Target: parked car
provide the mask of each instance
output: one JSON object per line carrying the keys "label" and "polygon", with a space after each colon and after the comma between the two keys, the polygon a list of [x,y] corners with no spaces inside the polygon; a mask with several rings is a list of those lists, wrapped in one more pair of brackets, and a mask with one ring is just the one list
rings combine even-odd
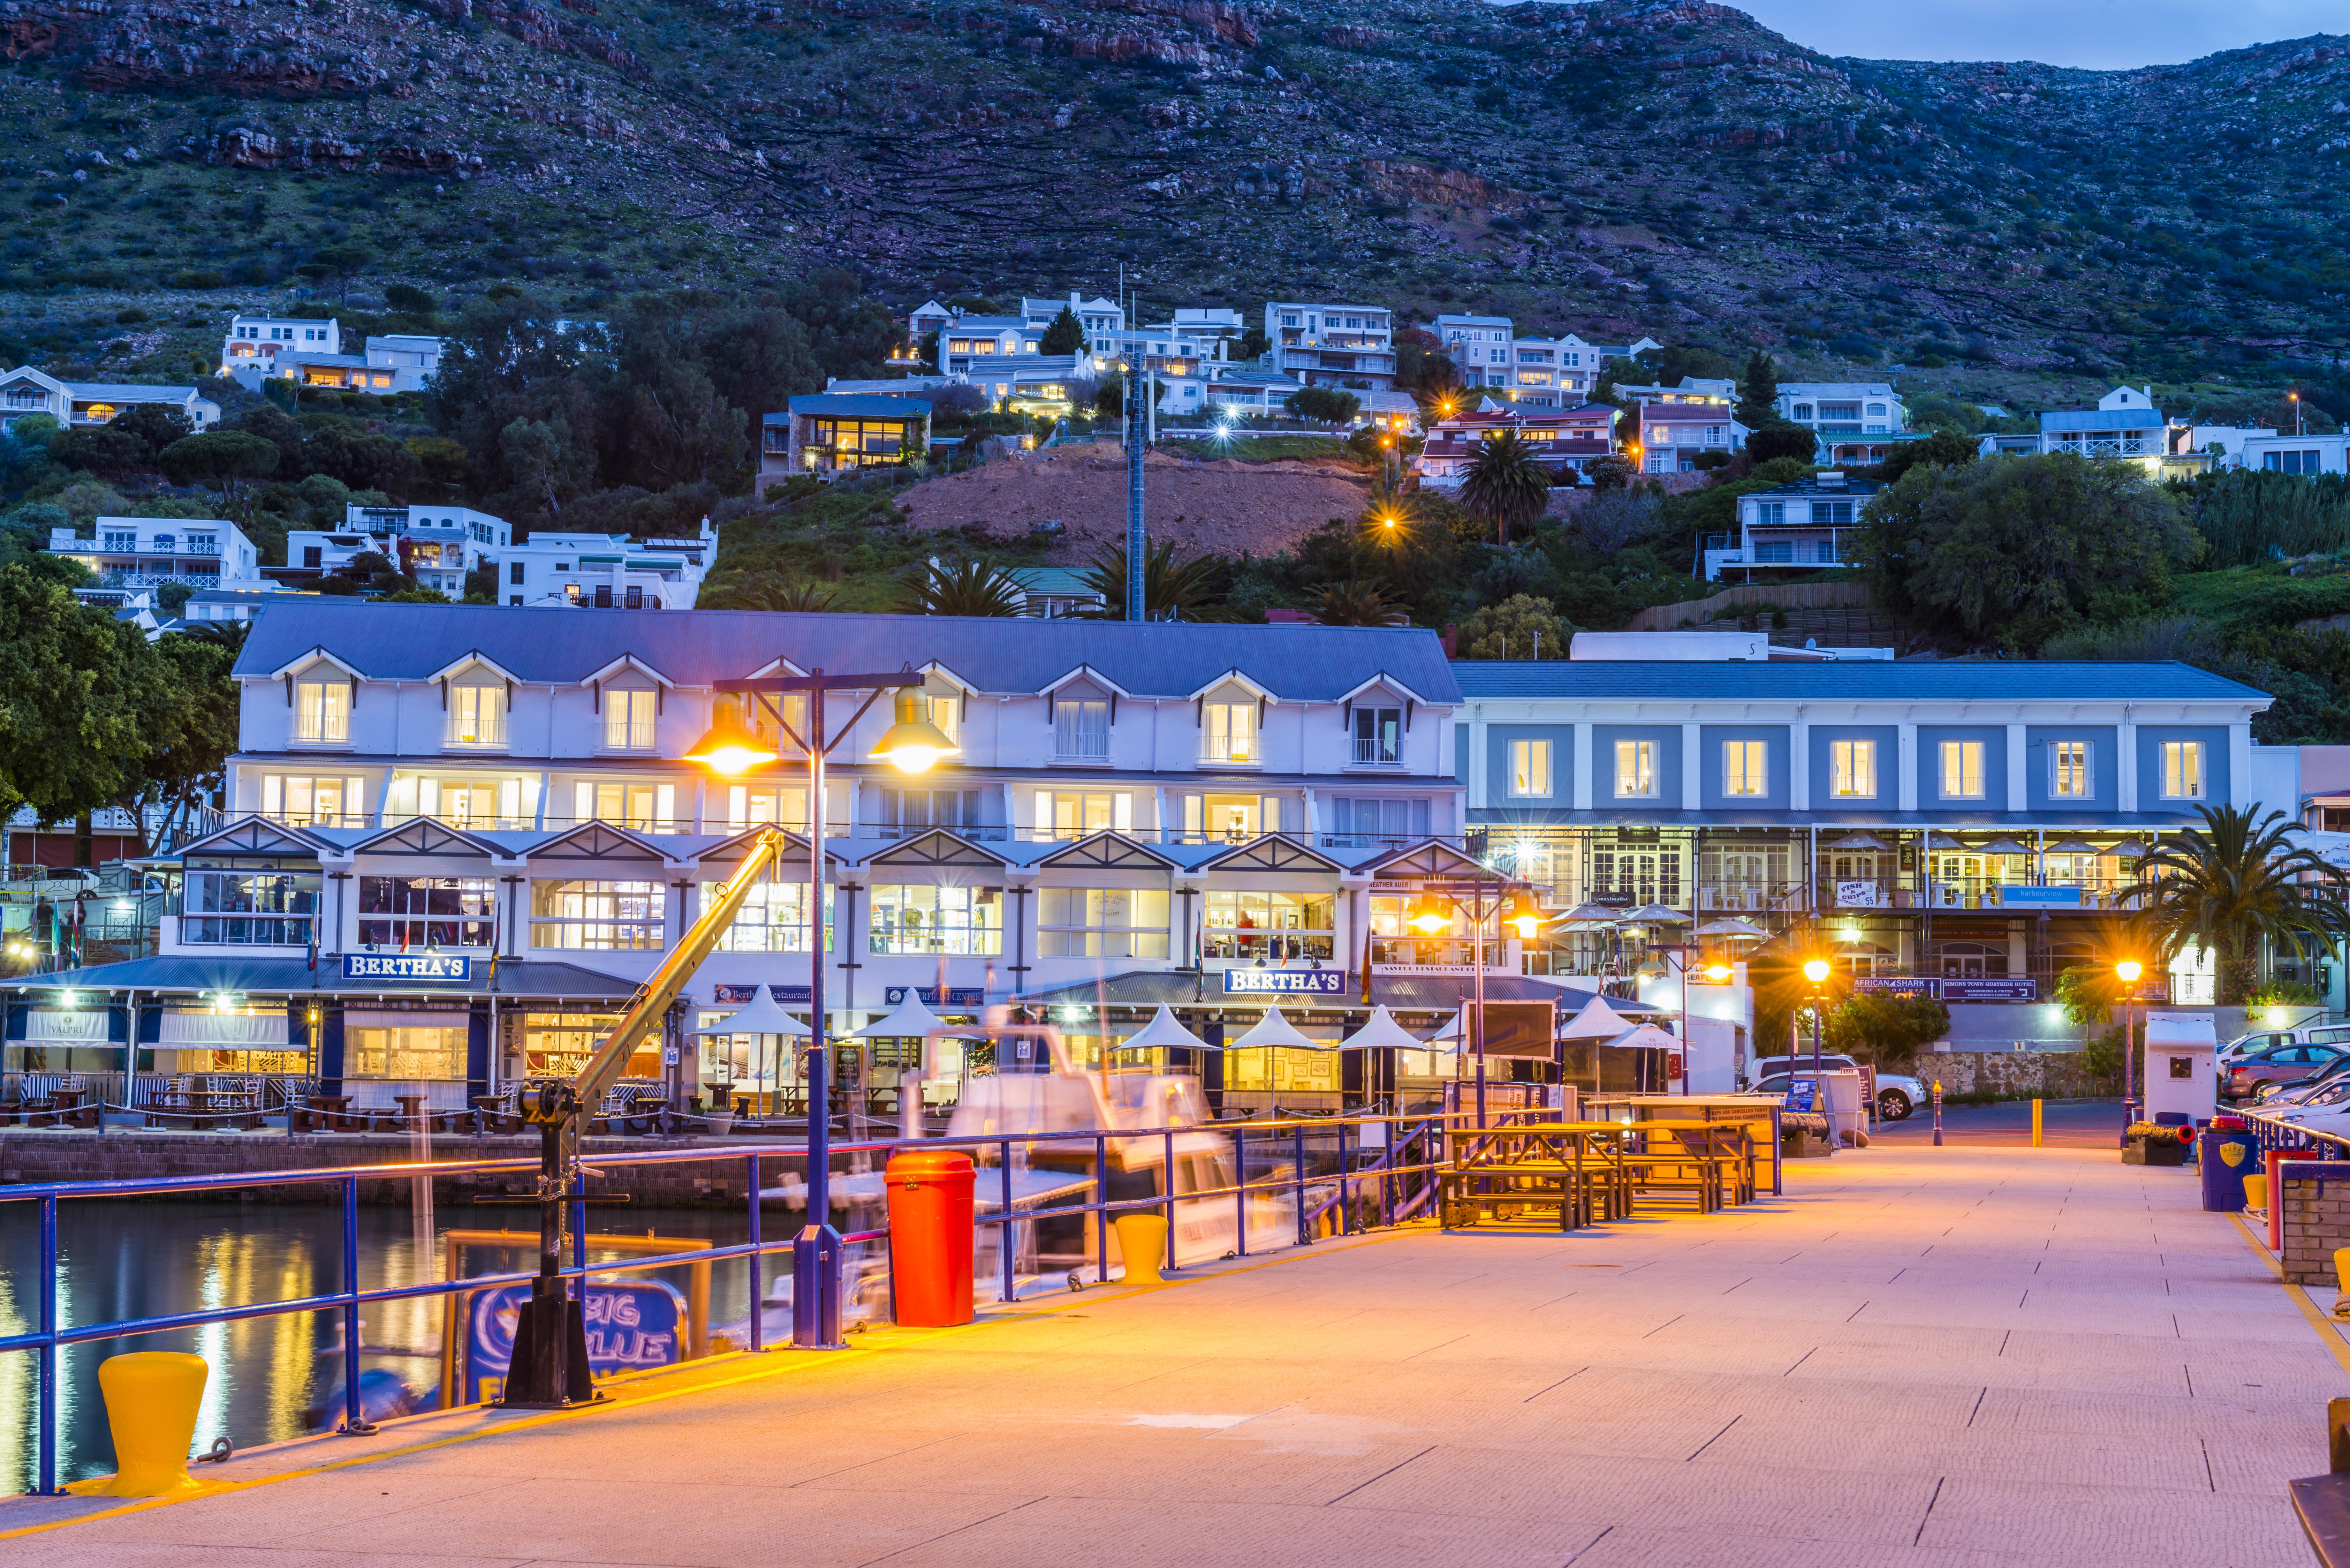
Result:
{"label": "parked car", "polygon": [[2350,1025],[2312,1023],[2290,1029],[2264,1029],[2247,1033],[2220,1046],[2216,1054],[2219,1065],[2224,1071],[2232,1061],[2286,1044],[2332,1044],[2350,1049]]}
{"label": "parked car", "polygon": [[[1905,1120],[1928,1096],[1922,1085],[1917,1077],[1877,1070],[1877,1115],[1884,1121]],[[1808,1053],[1794,1056],[1776,1055],[1758,1058],[1751,1064],[1752,1092],[1784,1094],[1794,1077],[1809,1079],[1814,1059]],[[1850,1056],[1824,1053],[1818,1059],[1820,1071],[1857,1071],[1860,1065]],[[1774,1086],[1765,1086],[1774,1077],[1777,1081]]]}
{"label": "parked car", "polygon": [[2264,1107],[2272,1105],[2309,1103],[2317,1092],[2333,1085],[2350,1072],[2350,1053],[2318,1065],[2311,1075],[2298,1079],[2272,1081],[2260,1085],[2254,1089],[2252,1096],[2255,1103]]}
{"label": "parked car", "polygon": [[2306,1091],[2306,1098],[2297,1103],[2263,1107],[2263,1112],[2282,1121],[2317,1131],[2350,1135],[2350,1076],[2337,1076],[2327,1083]]}
{"label": "parked car", "polygon": [[2311,1077],[2322,1067],[2344,1056],[2344,1048],[2329,1044],[2285,1044],[2235,1058],[2220,1067],[2220,1093],[2223,1097],[2237,1099],[2251,1097],[2263,1084],[2290,1082]]}

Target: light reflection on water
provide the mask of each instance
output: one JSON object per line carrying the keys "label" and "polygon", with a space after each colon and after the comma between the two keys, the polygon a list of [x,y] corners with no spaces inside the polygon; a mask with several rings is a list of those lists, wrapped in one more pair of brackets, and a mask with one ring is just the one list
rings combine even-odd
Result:
{"label": "light reflection on water", "polygon": [[[69,1326],[326,1293],[342,1286],[340,1209],[326,1205],[85,1200],[60,1205],[59,1324]],[[59,1481],[110,1473],[115,1464],[96,1371],[105,1357],[132,1350],[183,1350],[203,1355],[211,1368],[193,1445],[199,1453],[225,1435],[241,1449],[333,1428],[341,1418],[340,1311],[256,1318],[69,1346],[59,1352]],[[407,1206],[374,1206],[358,1210],[362,1290],[438,1279],[450,1230],[535,1230],[536,1210],[443,1205],[426,1241]],[[437,1392],[443,1314],[442,1297],[369,1303],[363,1310],[363,1368],[387,1368],[412,1386]],[[36,1483],[37,1359],[32,1352],[0,1355],[0,1494],[28,1490]],[[0,1334],[33,1332],[39,1324],[38,1209],[23,1202],[0,1204]],[[597,1231],[739,1241],[748,1235],[739,1210],[589,1210],[590,1250]],[[748,1306],[743,1261],[723,1260],[712,1264],[712,1321],[722,1324],[743,1317]],[[463,1264],[468,1276],[535,1268],[535,1246],[525,1251],[472,1250]],[[681,1267],[641,1277],[662,1277],[683,1289],[686,1271]],[[770,1211],[768,1234],[785,1236]],[[768,1260],[767,1278],[789,1262]]]}

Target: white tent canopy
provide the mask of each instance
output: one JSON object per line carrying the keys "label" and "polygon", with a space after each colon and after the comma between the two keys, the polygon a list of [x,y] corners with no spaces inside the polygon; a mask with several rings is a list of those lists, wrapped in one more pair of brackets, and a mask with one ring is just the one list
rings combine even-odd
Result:
{"label": "white tent canopy", "polygon": [[1637,1048],[1643,1047],[1676,1050],[1682,1048],[1682,1041],[1669,1033],[1652,1024],[1642,1023],[1630,1029],[1618,1037],[1604,1041],[1603,1044],[1611,1048]]}
{"label": "white tent canopy", "polygon": [[1731,918],[1724,918],[1709,922],[1699,928],[1697,934],[1701,937],[1711,937],[1733,940],[1765,940],[1769,934],[1765,929],[1742,919]]}
{"label": "white tent canopy", "polygon": [[1271,1006],[1257,1023],[1237,1040],[1229,1043],[1229,1049],[1246,1049],[1275,1046],[1321,1051],[1337,1049],[1334,1044],[1311,1039],[1289,1023],[1275,1003]]}
{"label": "white tent canopy", "polygon": [[1428,1049],[1427,1044],[1411,1035],[1395,1020],[1388,1008],[1383,1004],[1374,1007],[1361,1028],[1342,1043],[1345,1049],[1373,1049],[1394,1048],[1419,1050]]}
{"label": "white tent canopy", "polygon": [[1440,1042],[1460,1042],[1465,1040],[1465,1010],[1456,1012],[1430,1036],[1426,1044],[1432,1046]]}
{"label": "white tent canopy", "polygon": [[918,991],[910,987],[902,1002],[888,1014],[849,1033],[848,1038],[922,1038],[932,1031],[950,1027],[922,1002]]}
{"label": "white tent canopy", "polygon": [[712,1024],[703,1026],[691,1032],[697,1034],[721,1036],[747,1035],[776,1035],[808,1036],[811,1033],[810,1027],[785,1012],[775,1001],[767,985],[756,986],[754,1000],[744,1007]]}
{"label": "white tent canopy", "polygon": [[1559,1031],[1559,1038],[1569,1040],[1594,1039],[1611,1041],[1636,1027],[1637,1021],[1616,1012],[1603,996],[1595,995],[1579,1012]]}
{"label": "white tent canopy", "polygon": [[1211,1046],[1188,1030],[1173,1014],[1166,1004],[1161,1003],[1154,1015],[1139,1032],[1111,1048],[1116,1051],[1166,1048],[1194,1050],[1222,1050],[1222,1046]]}

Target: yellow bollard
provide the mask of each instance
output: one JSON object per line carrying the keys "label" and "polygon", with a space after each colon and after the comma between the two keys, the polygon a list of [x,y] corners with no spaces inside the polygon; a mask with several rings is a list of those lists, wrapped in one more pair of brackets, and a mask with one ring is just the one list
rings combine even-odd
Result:
{"label": "yellow bollard", "polygon": [[1125,1279],[1130,1284],[1160,1280],[1160,1265],[1166,1255],[1168,1222],[1162,1215],[1147,1211],[1131,1211],[1116,1216],[1112,1223],[1126,1267]]}
{"label": "yellow bollard", "polygon": [[2266,1174],[2247,1174],[2243,1179],[2246,1210],[2266,1210],[2268,1197]]}
{"label": "yellow bollard", "polygon": [[2043,1147],[2043,1101],[2037,1097],[2031,1101],[2031,1147]]}
{"label": "yellow bollard", "polygon": [[65,1490],[78,1494],[137,1498],[204,1490],[204,1486],[186,1470],[209,1367],[201,1356],[182,1353],[140,1352],[115,1355],[103,1362],[98,1371],[120,1468],[116,1475],[70,1483]]}
{"label": "yellow bollard", "polygon": [[2334,1251],[2333,1258],[2339,1291],[2331,1310],[2333,1317],[2338,1320],[2350,1321],[2350,1249],[2340,1249]]}

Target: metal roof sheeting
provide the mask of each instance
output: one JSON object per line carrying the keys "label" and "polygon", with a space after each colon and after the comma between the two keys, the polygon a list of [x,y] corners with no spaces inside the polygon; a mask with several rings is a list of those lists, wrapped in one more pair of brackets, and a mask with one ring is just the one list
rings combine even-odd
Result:
{"label": "metal roof sheeting", "polygon": [[1812,662],[1555,660],[1551,661],[1464,661],[1452,666],[1459,688],[1470,699],[1562,699],[1578,701],[2208,701],[2268,706],[2267,693],[2181,662],[2126,662],[1863,660]]}
{"label": "metal roof sheeting", "polygon": [[1287,701],[1340,701],[1376,672],[1389,674],[1430,703],[1456,704],[1461,695],[1435,632],[1420,629],[729,611],[623,610],[377,604],[361,613],[314,602],[265,606],[234,668],[238,677],[264,678],[322,648],[368,679],[424,680],[458,658],[477,650],[526,682],[577,685],[628,653],[684,687],[744,678],[777,660],[843,672],[888,672],[938,663],[990,693],[1034,694],[1084,663],[1138,696],[1183,700],[1236,672]]}

